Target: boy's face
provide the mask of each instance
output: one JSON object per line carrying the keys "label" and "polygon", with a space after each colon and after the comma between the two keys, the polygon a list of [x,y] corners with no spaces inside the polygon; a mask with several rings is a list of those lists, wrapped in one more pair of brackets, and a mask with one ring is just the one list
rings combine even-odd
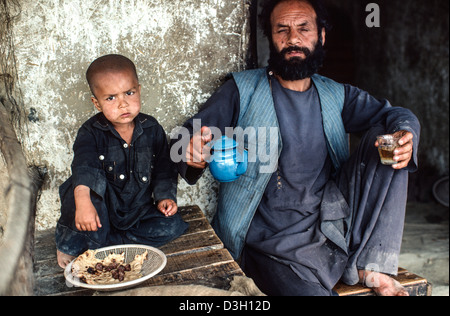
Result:
{"label": "boy's face", "polygon": [[95,96],[91,98],[96,108],[105,115],[105,116],[113,125],[116,129],[125,128],[130,126],[134,126],[134,119],[139,113],[141,109],[141,102],[140,97],[141,87],[131,70],[123,70],[125,71],[108,72],[100,73],[95,75],[94,92]]}

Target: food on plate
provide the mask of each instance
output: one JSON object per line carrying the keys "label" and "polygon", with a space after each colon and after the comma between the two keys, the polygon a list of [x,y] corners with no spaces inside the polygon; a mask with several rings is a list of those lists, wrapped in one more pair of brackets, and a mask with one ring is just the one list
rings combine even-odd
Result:
{"label": "food on plate", "polygon": [[87,250],[74,261],[72,265],[72,275],[75,277],[88,284],[95,285],[104,285],[115,284],[121,282],[131,281],[142,277],[141,271],[144,260],[146,260],[148,256],[148,251],[136,256],[131,262],[127,263],[125,261],[125,254],[123,253],[119,254],[111,253],[103,259],[96,258],[97,250]]}

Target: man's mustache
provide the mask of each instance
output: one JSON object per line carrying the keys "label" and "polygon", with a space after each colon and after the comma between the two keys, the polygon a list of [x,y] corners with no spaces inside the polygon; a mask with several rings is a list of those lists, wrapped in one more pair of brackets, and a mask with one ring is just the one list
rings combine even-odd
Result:
{"label": "man's mustache", "polygon": [[289,53],[294,52],[302,52],[307,57],[311,55],[311,51],[308,48],[304,47],[295,46],[291,46],[289,47],[284,49],[279,53],[283,56],[284,56]]}

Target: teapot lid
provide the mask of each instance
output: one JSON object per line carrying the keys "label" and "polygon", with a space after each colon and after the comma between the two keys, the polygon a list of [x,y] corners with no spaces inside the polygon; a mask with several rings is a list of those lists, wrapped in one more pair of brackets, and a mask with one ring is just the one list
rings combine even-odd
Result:
{"label": "teapot lid", "polygon": [[214,141],[212,147],[213,150],[224,150],[236,148],[238,145],[236,141],[235,140],[224,135],[220,138]]}

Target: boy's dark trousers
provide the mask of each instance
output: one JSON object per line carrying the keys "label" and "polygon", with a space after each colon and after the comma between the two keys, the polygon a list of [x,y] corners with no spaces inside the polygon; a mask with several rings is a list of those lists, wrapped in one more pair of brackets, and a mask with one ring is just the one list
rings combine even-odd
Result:
{"label": "boy's dark trousers", "polygon": [[60,188],[62,201],[61,216],[57,224],[55,235],[57,249],[63,253],[73,256],[77,256],[87,250],[91,250],[114,245],[127,244],[141,244],[155,247],[159,247],[175,239],[181,235],[186,231],[188,224],[183,221],[180,214],[178,213],[171,217],[167,217],[158,210],[155,205],[142,206],[144,214],[133,226],[126,230],[119,230],[112,226],[110,221],[107,207],[103,199],[91,190],[91,200],[98,213],[102,227],[95,232],[83,232],[78,230],[75,226],[75,205],[72,186],[70,177]]}

